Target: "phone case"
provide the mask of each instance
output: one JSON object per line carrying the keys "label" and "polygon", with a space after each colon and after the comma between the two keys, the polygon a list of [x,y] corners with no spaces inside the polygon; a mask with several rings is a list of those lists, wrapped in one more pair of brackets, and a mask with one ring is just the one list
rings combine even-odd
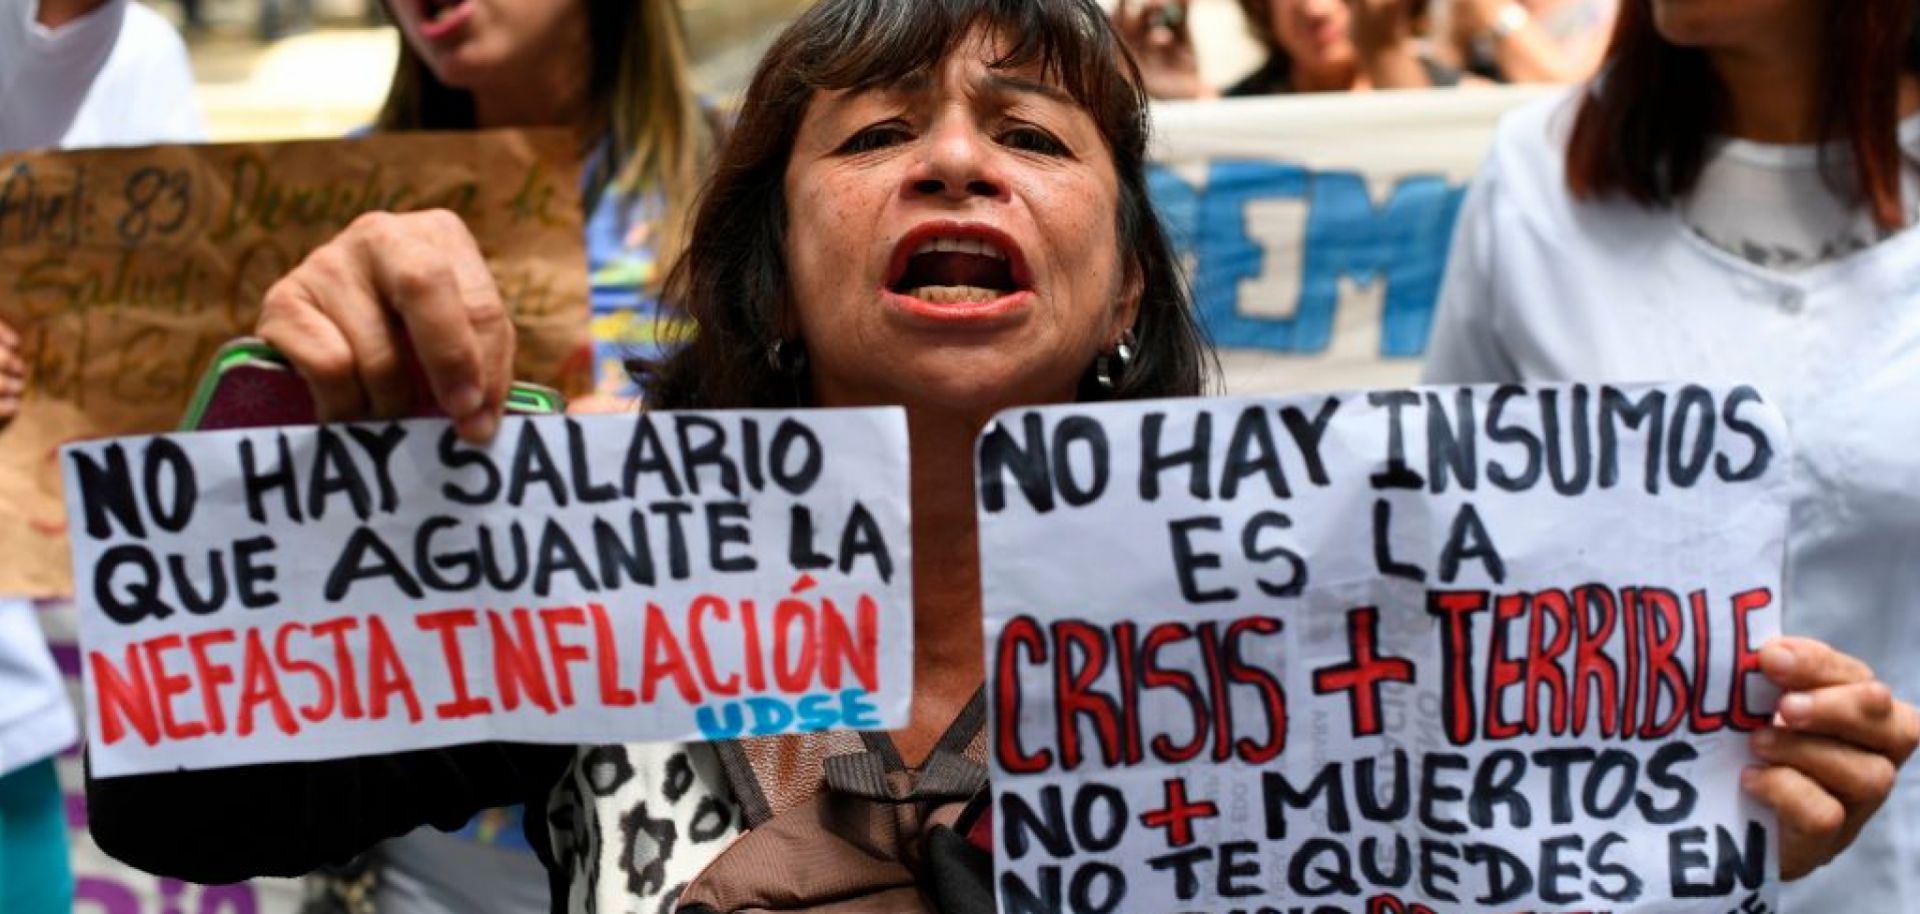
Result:
{"label": "phone case", "polygon": [[[181,423],[181,430],[213,430],[317,423],[317,412],[306,384],[279,353],[259,338],[240,338],[225,345],[216,354],[188,406]],[[516,381],[509,390],[505,411],[518,415],[558,414],[565,411],[565,398],[558,391],[536,384]],[[441,417],[445,414],[428,398],[416,417]]]}

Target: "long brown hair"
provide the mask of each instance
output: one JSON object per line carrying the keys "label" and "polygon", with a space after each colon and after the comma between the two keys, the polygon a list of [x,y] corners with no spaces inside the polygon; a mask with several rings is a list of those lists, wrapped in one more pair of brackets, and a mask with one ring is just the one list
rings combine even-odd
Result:
{"label": "long brown hair", "polygon": [[[1691,192],[1706,163],[1712,137],[1723,129],[1729,101],[1703,50],[1672,45],[1657,32],[1650,0],[1627,0],[1622,4],[1605,60],[1578,108],[1567,152],[1567,182],[1574,197],[1587,200],[1617,193],[1648,206],[1666,206]],[[1826,37],[1820,89],[1822,137],[1843,142],[1851,149],[1852,175],[1828,174],[1835,188],[1853,188],[1881,228],[1896,230],[1906,223],[1901,204],[1902,153],[1898,141],[1899,75],[1920,70],[1920,50],[1915,43],[1915,0],[1824,0]]]}
{"label": "long brown hair", "polygon": [[1151,205],[1146,183],[1147,101],[1137,69],[1114,33],[1105,13],[1090,0],[823,0],[799,17],[776,41],[759,65],[695,216],[691,245],[667,281],[663,299],[695,320],[694,336],[659,365],[641,366],[647,402],[651,408],[779,407],[805,404],[808,379],[781,358],[771,358],[790,301],[783,243],[788,222],[783,174],[809,102],[816,91],[887,85],[934,67],[980,29],[1007,36],[1012,45],[993,66],[1006,69],[1036,63],[1091,115],[1113,157],[1120,191],[1116,225],[1121,252],[1142,279],[1143,295],[1133,328],[1139,352],[1110,392],[1083,380],[1082,398],[1134,398],[1191,395],[1203,392],[1211,376],[1212,356],[1199,331],[1176,258]]}
{"label": "long brown hair", "polygon": [[[596,174],[589,174],[585,194],[589,208],[604,190],[633,195],[658,190],[665,201],[659,249],[662,262],[669,262],[681,250],[687,219],[698,191],[703,165],[713,146],[710,128],[691,87],[683,25],[676,0],[573,0],[587,4],[590,55],[588,136],[608,138],[611,157]],[[421,58],[403,39],[392,85],[374,126],[379,130],[466,130],[476,126],[471,94],[445,85],[437,80]]]}

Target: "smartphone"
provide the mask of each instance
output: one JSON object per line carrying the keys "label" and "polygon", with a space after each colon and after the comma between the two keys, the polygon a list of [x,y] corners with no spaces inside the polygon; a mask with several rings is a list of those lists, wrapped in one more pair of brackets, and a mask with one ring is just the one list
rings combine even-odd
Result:
{"label": "smartphone", "polygon": [[[258,338],[240,338],[226,344],[218,351],[196,389],[182,420],[180,429],[190,431],[316,424],[318,412],[305,382],[278,351]],[[518,415],[559,414],[566,410],[565,396],[548,387],[517,381],[509,389],[505,412]],[[427,396],[415,417],[442,417],[446,414]],[[420,390],[426,389],[424,378],[416,378]]]}

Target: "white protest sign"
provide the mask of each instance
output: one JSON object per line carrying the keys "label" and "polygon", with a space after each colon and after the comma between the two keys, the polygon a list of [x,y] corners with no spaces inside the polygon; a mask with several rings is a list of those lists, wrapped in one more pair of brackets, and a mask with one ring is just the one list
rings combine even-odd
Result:
{"label": "white protest sign", "polygon": [[93,772],[102,776],[380,753],[491,740],[563,743],[727,738],[843,727],[871,729],[904,725],[911,688],[910,652],[883,648],[911,642],[911,568],[905,420],[899,409],[689,413],[509,419],[488,448],[459,443],[444,420],[170,435],[73,444],[61,452],[72,527]]}
{"label": "white protest sign", "polygon": [[1155,912],[1283,914],[1445,914],[1449,912],[1714,912],[1772,910],[1778,841],[1772,815],[1740,792],[1748,732],[1764,725],[1778,694],[1758,671],[1757,647],[1779,631],[1789,457],[1782,419],[1748,387],[1558,385],[1390,390],[1326,395],[1068,406],[1003,412],[981,437],[978,458],[999,897],[1004,914]]}

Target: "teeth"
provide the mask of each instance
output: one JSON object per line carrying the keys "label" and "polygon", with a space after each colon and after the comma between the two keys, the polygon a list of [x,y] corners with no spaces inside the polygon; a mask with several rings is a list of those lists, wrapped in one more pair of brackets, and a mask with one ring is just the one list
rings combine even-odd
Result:
{"label": "teeth", "polygon": [[937,237],[925,241],[912,253],[916,256],[922,254],[948,252],[969,254],[1003,260],[1007,259],[1007,255],[995,245],[982,239]]}
{"label": "teeth", "polygon": [[986,303],[997,300],[1006,293],[987,288],[968,286],[926,286],[910,290],[908,294],[925,301],[936,304]]}

